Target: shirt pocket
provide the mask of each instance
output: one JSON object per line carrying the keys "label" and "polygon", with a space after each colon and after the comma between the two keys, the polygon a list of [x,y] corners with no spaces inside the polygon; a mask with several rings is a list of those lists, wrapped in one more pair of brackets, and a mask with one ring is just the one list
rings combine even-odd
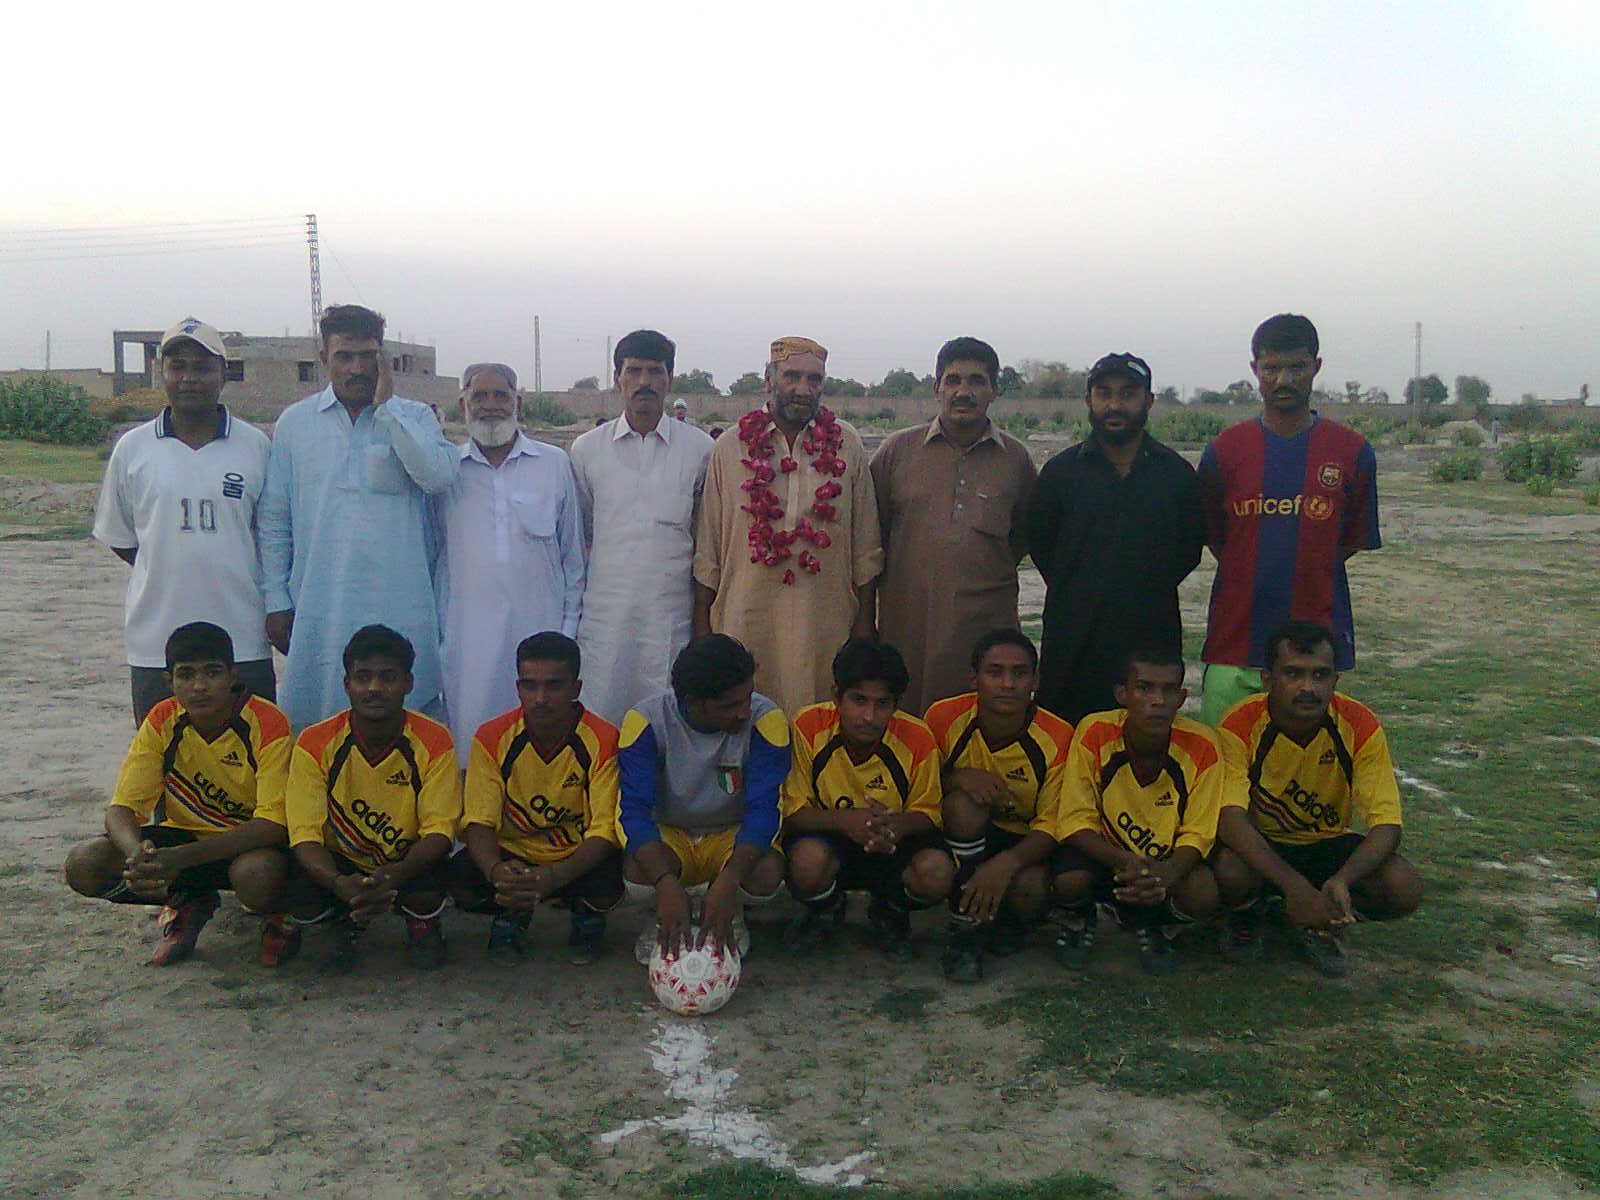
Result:
{"label": "shirt pocket", "polygon": [[371,491],[385,493],[398,493],[404,491],[407,481],[406,469],[390,447],[367,446],[363,451],[363,474],[366,487]]}
{"label": "shirt pocket", "polygon": [[556,535],[557,515],[555,498],[534,493],[513,494],[511,498],[511,509],[514,516],[514,526],[526,540],[539,542],[553,541]]}
{"label": "shirt pocket", "polygon": [[1012,511],[1010,499],[1007,495],[997,492],[992,493],[980,488],[976,490],[971,503],[970,526],[978,532],[993,537],[1003,542],[1009,540],[1012,524]]}
{"label": "shirt pocket", "polygon": [[694,498],[692,489],[680,488],[673,492],[658,496],[653,500],[655,524],[662,525],[688,532],[693,518]]}

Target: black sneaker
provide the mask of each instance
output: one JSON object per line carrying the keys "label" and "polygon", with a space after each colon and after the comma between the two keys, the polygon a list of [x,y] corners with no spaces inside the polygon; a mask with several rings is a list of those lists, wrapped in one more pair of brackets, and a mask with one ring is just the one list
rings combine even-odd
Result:
{"label": "black sneaker", "polygon": [[1094,916],[1091,909],[1091,916],[1087,918],[1080,917],[1070,918],[1059,928],[1055,941],[1055,957],[1058,964],[1067,969],[1076,971],[1086,969],[1095,941],[1096,932]]}
{"label": "black sneaker", "polygon": [[1228,913],[1220,939],[1220,949],[1225,961],[1235,965],[1241,965],[1258,962],[1263,956],[1262,924],[1260,908],[1254,905],[1248,909]]}
{"label": "black sneaker", "polygon": [[873,932],[876,949],[891,961],[903,963],[912,961],[914,954],[911,938],[909,914],[875,898],[869,907],[868,919]]}
{"label": "black sneaker", "polygon": [[987,926],[986,951],[1000,957],[1008,957],[1021,951],[1026,946],[1028,927],[1022,919],[1008,909],[1002,908],[991,923]]}
{"label": "black sneaker", "polygon": [[1326,936],[1307,930],[1302,933],[1301,954],[1325,977],[1339,977],[1345,975],[1347,968],[1347,960],[1341,944],[1337,938]]}
{"label": "black sneaker", "polygon": [[1178,966],[1178,956],[1175,946],[1159,927],[1143,927],[1138,932],[1139,949],[1138,957],[1141,968],[1148,973],[1166,975],[1174,973]]}
{"label": "black sneaker", "polygon": [[333,975],[345,975],[350,973],[359,962],[361,927],[347,915],[332,919],[331,924],[332,943],[321,965],[323,973]]}
{"label": "black sneaker", "polygon": [[804,911],[789,924],[784,933],[784,946],[790,953],[803,954],[818,949],[836,933],[846,919],[847,905],[845,893],[838,889],[826,905],[805,905]]}
{"label": "black sneaker", "polygon": [[948,945],[940,962],[945,979],[957,982],[978,982],[984,978],[982,955],[982,935],[976,927],[952,927]]}
{"label": "black sneaker", "polygon": [[493,917],[488,935],[487,954],[490,961],[505,965],[513,964],[523,958],[526,952],[524,936],[531,922],[531,914],[524,912],[505,912]]}
{"label": "black sneaker", "polygon": [[442,933],[440,918],[436,916],[424,918],[406,915],[407,936],[406,945],[406,954],[411,966],[421,968],[435,968],[443,965],[446,957],[446,948]]}
{"label": "black sneaker", "polygon": [[572,913],[568,942],[570,962],[574,965],[588,965],[603,951],[603,939],[606,926],[605,913],[575,907]]}

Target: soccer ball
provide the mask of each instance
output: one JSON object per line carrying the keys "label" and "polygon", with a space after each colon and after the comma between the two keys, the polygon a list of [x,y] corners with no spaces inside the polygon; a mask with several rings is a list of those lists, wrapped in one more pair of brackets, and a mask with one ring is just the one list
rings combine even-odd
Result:
{"label": "soccer ball", "polygon": [[[658,943],[652,953],[648,975],[650,984],[659,1002],[670,1011],[685,1016],[705,1015],[717,1011],[727,1003],[737,988],[741,977],[741,962],[736,950],[727,953],[720,947],[714,950],[708,946],[685,950],[672,959],[665,958]],[[698,929],[693,929],[691,937],[698,938]]]}

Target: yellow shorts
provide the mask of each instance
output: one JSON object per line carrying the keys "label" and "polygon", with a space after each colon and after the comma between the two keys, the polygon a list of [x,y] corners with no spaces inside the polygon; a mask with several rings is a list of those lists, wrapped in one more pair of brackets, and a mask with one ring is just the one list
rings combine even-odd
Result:
{"label": "yellow shorts", "polygon": [[661,841],[680,863],[679,881],[685,888],[712,882],[727,864],[732,855],[739,826],[731,827],[717,832],[698,835],[674,827],[658,826]]}

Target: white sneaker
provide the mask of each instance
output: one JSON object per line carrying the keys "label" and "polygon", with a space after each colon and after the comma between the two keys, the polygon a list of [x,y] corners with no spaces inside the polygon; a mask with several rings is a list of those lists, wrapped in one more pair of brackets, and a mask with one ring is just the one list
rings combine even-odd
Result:
{"label": "white sneaker", "polygon": [[652,919],[642,930],[635,944],[634,955],[636,962],[644,966],[649,966],[654,950],[659,938],[659,923]]}

